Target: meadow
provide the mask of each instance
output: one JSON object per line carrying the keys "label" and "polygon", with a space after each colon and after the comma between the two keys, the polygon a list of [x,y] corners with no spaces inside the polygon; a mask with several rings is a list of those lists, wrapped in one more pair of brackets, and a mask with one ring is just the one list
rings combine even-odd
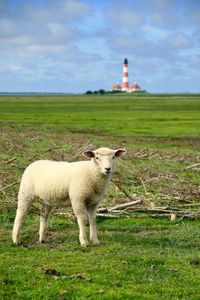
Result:
{"label": "meadow", "polygon": [[[200,222],[198,212],[200,208],[199,198],[200,194],[199,186],[200,178],[199,166],[200,134],[200,95],[184,95],[118,94],[103,95],[0,95],[0,102],[0,225],[0,299],[200,299],[199,279],[200,275]],[[102,205],[108,207],[133,200],[143,200],[141,208],[119,218],[98,218],[98,228],[102,244],[98,247],[83,249],[78,245],[78,227],[69,208],[67,216],[54,214],[51,218],[47,241],[44,245],[37,245],[40,206],[38,202],[31,209],[22,228],[22,242],[19,247],[13,246],[11,240],[11,234],[15,213],[20,176],[27,165],[38,159],[48,159],[73,161],[82,159],[82,151],[87,148],[95,148],[100,146],[116,147],[125,147],[128,151],[126,156],[118,162],[118,167]],[[174,222],[170,222],[170,217],[149,212],[153,202],[153,207],[181,208],[185,213]],[[194,213],[196,217],[185,217]]]}
{"label": "meadow", "polygon": [[131,96],[127,95],[91,96],[79,96],[74,96],[58,97],[54,96],[50,97],[46,96],[40,97],[33,96],[27,97],[21,97],[9,96],[1,98],[1,123],[11,127],[14,126],[21,130],[22,127],[29,128],[36,128],[40,126],[45,129],[50,129],[59,131],[66,131],[74,133],[95,133],[99,135],[129,136],[133,137],[137,136],[156,137],[194,137],[199,135],[199,96],[165,96],[145,95]]}

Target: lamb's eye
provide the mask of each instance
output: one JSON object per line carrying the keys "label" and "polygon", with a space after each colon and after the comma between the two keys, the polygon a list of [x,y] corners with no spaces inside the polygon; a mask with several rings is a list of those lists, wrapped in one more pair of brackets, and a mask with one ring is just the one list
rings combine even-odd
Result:
{"label": "lamb's eye", "polygon": [[99,160],[99,157],[96,157],[96,160]]}
{"label": "lamb's eye", "polygon": [[113,156],[112,158],[114,161],[115,157],[115,156]]}

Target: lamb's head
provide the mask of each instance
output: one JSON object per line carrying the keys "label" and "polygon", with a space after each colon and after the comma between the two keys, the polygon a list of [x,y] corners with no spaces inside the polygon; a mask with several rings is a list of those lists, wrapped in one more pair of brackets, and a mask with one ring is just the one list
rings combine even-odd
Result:
{"label": "lamb's head", "polygon": [[123,155],[127,152],[126,151],[125,149],[121,149],[113,150],[109,148],[104,147],[93,151],[89,150],[85,151],[84,154],[86,157],[92,159],[99,173],[103,174],[104,175],[111,175],[113,172],[115,168],[115,158]]}

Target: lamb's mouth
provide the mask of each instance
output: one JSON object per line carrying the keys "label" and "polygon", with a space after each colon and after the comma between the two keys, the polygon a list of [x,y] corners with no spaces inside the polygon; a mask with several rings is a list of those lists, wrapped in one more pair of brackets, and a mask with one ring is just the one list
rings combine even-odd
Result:
{"label": "lamb's mouth", "polygon": [[112,171],[105,171],[105,175],[108,175],[112,173]]}

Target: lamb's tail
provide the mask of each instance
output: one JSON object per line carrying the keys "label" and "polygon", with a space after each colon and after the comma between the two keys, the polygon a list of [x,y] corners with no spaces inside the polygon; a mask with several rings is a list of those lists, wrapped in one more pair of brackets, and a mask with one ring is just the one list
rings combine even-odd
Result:
{"label": "lamb's tail", "polygon": [[33,183],[29,175],[29,174],[25,173],[27,172],[25,171],[22,177],[19,189],[18,196],[18,207],[26,205],[27,202],[31,202],[32,198],[33,200],[34,194]]}
{"label": "lamb's tail", "polygon": [[20,243],[19,242],[19,235],[21,226],[24,218],[31,204],[33,198],[33,194],[32,191],[29,186],[23,178],[22,178],[19,190],[18,197],[18,206],[17,210],[14,224],[13,229],[12,235],[13,241],[16,244]]}

